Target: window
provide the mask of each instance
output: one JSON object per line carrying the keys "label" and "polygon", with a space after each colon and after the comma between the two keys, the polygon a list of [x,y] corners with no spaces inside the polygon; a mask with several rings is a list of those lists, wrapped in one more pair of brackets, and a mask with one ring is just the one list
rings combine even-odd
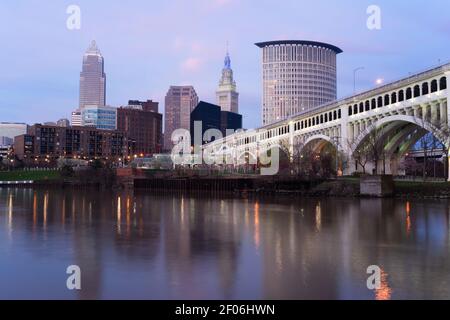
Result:
{"label": "window", "polygon": [[415,86],[414,87],[414,97],[419,97],[420,95],[420,87],[421,86],[417,85]]}
{"label": "window", "polygon": [[442,77],[440,80],[440,90],[444,90],[447,89],[447,81],[446,77]]}
{"label": "window", "polygon": [[406,93],[406,100],[408,100],[412,98],[412,90],[411,88],[407,88]]}
{"label": "window", "polygon": [[428,83],[423,83],[422,86],[422,95],[426,95],[429,94],[429,87]]}
{"label": "window", "polygon": [[437,92],[438,91],[438,87],[437,80],[433,80],[431,83],[431,93]]}
{"label": "window", "polygon": [[383,106],[383,99],[384,98],[380,97],[378,99],[378,108],[384,107]]}
{"label": "window", "polygon": [[392,92],[391,99],[391,103],[393,104],[397,102],[397,94],[395,91],[393,94]]}

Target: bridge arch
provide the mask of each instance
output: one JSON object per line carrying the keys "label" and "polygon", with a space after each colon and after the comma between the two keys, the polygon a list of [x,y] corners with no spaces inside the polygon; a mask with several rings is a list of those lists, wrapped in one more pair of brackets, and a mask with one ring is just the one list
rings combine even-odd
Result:
{"label": "bridge arch", "polygon": [[[352,144],[349,151],[351,156],[355,155],[360,148],[363,147],[370,137],[373,137],[376,141],[371,142],[369,148],[373,150],[378,150],[377,161],[373,165],[375,170],[380,173],[379,169],[383,167],[383,173],[387,172],[392,174],[397,175],[400,161],[420,139],[430,132],[448,151],[449,145],[449,139],[448,134],[428,121],[413,116],[403,115],[393,115],[375,121],[359,134]],[[380,129],[376,136],[372,135],[373,131]]]}
{"label": "bridge arch", "polygon": [[314,152],[318,152],[322,150],[328,143],[330,144],[337,149],[339,149],[337,145],[336,146],[336,141],[330,137],[326,135],[321,134],[317,134],[310,137],[305,140],[303,144],[302,149],[312,146]]}
{"label": "bridge arch", "polygon": [[243,150],[245,151],[239,152],[237,159],[239,165],[252,164],[256,164],[258,163],[258,159],[257,154],[248,150]]}
{"label": "bridge arch", "polygon": [[429,122],[413,116],[403,115],[393,115],[378,120],[374,122],[359,134],[357,138],[353,142],[351,146],[351,153],[354,154],[355,152],[373,131],[382,127],[387,124],[395,122],[404,123],[410,123],[422,128],[428,132],[434,134],[436,138],[448,148],[449,144],[449,140],[441,129],[438,128]]}

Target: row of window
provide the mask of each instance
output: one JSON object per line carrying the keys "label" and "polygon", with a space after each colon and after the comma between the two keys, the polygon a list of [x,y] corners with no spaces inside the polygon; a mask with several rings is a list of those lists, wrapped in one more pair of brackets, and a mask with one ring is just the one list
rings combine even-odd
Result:
{"label": "row of window", "polygon": [[434,80],[430,83],[426,82],[421,85],[415,85],[414,87],[410,87],[405,90],[403,90],[375,98],[348,107],[348,112],[349,116],[356,115],[356,114],[371,110],[399,102],[405,101],[414,98],[418,97],[439,91],[447,89],[447,77],[443,77],[439,80]]}
{"label": "row of window", "polygon": [[326,123],[337,120],[342,118],[341,108],[336,110],[327,112],[320,115],[315,116],[295,123],[294,126],[295,131],[296,131],[309,128],[317,125]]}
{"label": "row of window", "polygon": [[301,61],[318,62],[331,65],[336,65],[336,53],[326,48],[319,47],[306,45],[297,45],[280,45],[270,46],[263,49],[263,62],[282,61]]}
{"label": "row of window", "polygon": [[[303,120],[299,121],[294,124],[294,131],[305,129],[321,124],[337,120],[342,118],[341,108],[336,110],[332,111]],[[260,134],[260,140],[270,139],[279,136],[284,135],[289,133],[289,125],[285,125],[274,129],[272,129]],[[243,138],[238,140],[237,143],[239,145],[243,145],[256,142],[256,134],[255,136]]]}

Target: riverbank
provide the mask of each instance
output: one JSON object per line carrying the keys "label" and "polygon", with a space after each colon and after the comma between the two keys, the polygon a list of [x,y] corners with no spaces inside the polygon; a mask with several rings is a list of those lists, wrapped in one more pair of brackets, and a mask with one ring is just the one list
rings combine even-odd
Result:
{"label": "riverbank", "polygon": [[0,171],[0,182],[5,181],[39,181],[52,180],[52,181],[61,179],[60,171],[56,170],[16,170],[12,171]]}
{"label": "riverbank", "polygon": [[[56,170],[20,170],[7,172],[0,172],[0,187],[35,187],[70,188],[75,187],[82,188],[99,187],[103,189],[118,189],[129,188],[139,190],[149,190],[162,191],[170,193],[195,193],[216,194],[225,193],[237,195],[247,194],[260,195],[280,195],[298,197],[347,197],[351,198],[360,197],[360,179],[356,177],[343,177],[338,179],[322,180],[308,180],[291,177],[232,176],[226,177],[158,177],[136,178],[129,177],[125,179],[114,177],[110,173],[99,170],[66,177],[63,172]],[[450,199],[450,183],[444,182],[398,181],[394,181],[394,197],[401,198],[436,199]]]}
{"label": "riverbank", "polygon": [[[298,197],[348,197],[350,198],[361,197],[360,188],[360,179],[355,177],[345,177],[337,179],[323,180],[304,180],[292,178],[285,178],[249,177],[243,178],[235,177],[233,178],[171,178],[138,179],[134,180],[133,188],[139,190],[150,190],[193,194],[194,193],[219,193],[224,192],[233,193],[237,195],[245,194],[262,195],[278,195]],[[394,192],[392,197],[403,198],[432,199],[450,199],[450,183],[446,182],[440,182],[394,181]]]}

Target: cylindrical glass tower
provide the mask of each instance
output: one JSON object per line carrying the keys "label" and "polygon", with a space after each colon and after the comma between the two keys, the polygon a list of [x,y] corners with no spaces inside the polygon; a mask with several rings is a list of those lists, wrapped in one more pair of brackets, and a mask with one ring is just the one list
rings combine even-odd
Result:
{"label": "cylindrical glass tower", "polygon": [[263,99],[262,114],[263,126],[282,120],[299,113],[336,99],[337,95],[336,85],[337,79],[336,56],[343,51],[335,46],[324,43],[308,41],[290,40],[286,41],[276,41],[257,43],[258,47],[262,48],[263,86]]}

